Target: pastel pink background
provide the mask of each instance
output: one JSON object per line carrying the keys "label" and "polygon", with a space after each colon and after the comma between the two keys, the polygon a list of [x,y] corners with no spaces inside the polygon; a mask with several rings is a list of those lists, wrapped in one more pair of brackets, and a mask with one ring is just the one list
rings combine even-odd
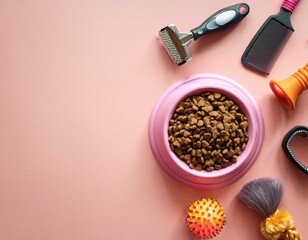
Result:
{"label": "pastel pink background", "polygon": [[[253,179],[266,176],[278,177],[285,185],[285,192],[280,207],[289,210],[303,239],[308,239],[308,176],[302,173],[289,162],[282,151],[281,142],[287,131],[297,124],[308,125],[308,90],[300,96],[295,111],[286,111],[275,98],[268,85],[270,79],[283,79],[307,63],[308,55],[307,1],[301,1],[291,18],[295,31],[269,76],[262,76],[243,67],[240,61],[242,53],[257,30],[269,15],[277,13],[282,1],[246,0],[252,10],[245,19],[230,29],[207,36],[191,44],[192,61],[180,67],[174,66],[157,38],[158,30],[173,22],[181,32],[186,32],[200,24],[205,18],[222,8],[238,2],[223,0],[218,1],[202,0],[189,1],[179,0],[137,1],[75,0],[0,0],[0,228],[0,240],[82,240],[121,239],[132,240],[145,239],[176,240],[197,239],[185,228],[185,211],[190,202],[202,197],[215,197],[225,208],[227,220],[225,227],[217,239],[228,240],[262,240],[259,230],[261,217],[238,201],[236,195],[244,184]],[[155,161],[148,142],[148,120],[154,104],[167,87],[178,80],[197,73],[215,73],[234,79],[248,90],[262,108],[266,129],[263,149],[256,163],[246,175],[230,186],[213,190],[197,190],[179,184],[165,174]],[[300,154],[303,160],[308,156],[306,140]]]}

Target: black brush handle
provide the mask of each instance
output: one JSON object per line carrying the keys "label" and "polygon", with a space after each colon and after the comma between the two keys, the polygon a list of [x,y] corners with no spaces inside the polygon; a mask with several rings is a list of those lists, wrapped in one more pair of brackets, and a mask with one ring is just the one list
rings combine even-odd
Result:
{"label": "black brush handle", "polygon": [[240,3],[222,9],[218,11],[205,20],[201,25],[191,30],[192,34],[193,34],[194,40],[196,40],[201,37],[208,33],[213,32],[215,32],[226,28],[238,22],[244,18],[249,12],[249,6],[245,3]]}

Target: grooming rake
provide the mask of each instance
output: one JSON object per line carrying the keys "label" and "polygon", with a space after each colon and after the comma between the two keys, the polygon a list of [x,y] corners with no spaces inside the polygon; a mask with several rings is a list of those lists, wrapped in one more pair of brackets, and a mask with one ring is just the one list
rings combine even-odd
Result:
{"label": "grooming rake", "polygon": [[182,33],[178,31],[177,27],[173,24],[168,25],[160,30],[159,35],[165,47],[174,63],[180,66],[181,65],[192,59],[191,53],[189,52],[188,47],[192,41],[192,40],[196,40],[205,35],[209,33],[218,31],[226,28],[238,22],[244,18],[249,12],[249,6],[244,3],[240,3],[222,9],[218,11],[205,20],[201,25],[193,29],[187,33]]}

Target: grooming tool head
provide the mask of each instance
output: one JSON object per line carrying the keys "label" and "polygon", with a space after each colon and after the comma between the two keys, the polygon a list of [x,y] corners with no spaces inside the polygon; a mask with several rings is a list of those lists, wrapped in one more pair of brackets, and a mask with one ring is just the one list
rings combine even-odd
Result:
{"label": "grooming tool head", "polygon": [[269,74],[277,59],[294,31],[294,29],[291,23],[291,15],[300,0],[284,0],[280,11],[278,14],[270,16],[264,23],[253,38],[248,46],[245,51],[242,57],[242,63],[247,66],[262,73]]}
{"label": "grooming tool head", "polygon": [[280,54],[291,36],[293,32],[292,30],[273,19],[271,19],[261,31],[259,35],[254,39],[249,48],[243,57],[243,63],[246,65],[266,74],[269,74]]}
{"label": "grooming tool head", "polygon": [[175,25],[172,24],[160,30],[159,35],[165,47],[175,64],[180,65],[184,64],[192,58],[190,53],[188,49],[188,45],[191,43],[192,39],[192,35],[190,34],[185,34],[179,33],[179,32]]}

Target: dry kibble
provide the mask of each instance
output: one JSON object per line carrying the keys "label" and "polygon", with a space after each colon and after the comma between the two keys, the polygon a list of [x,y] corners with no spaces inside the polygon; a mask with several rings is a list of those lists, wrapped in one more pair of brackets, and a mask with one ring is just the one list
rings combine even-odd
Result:
{"label": "dry kibble", "polygon": [[228,152],[227,156],[232,158],[234,155],[235,154],[233,150],[232,150],[228,151]]}
{"label": "dry kibble", "polygon": [[187,123],[188,119],[188,117],[187,116],[183,116],[182,119],[182,123]]}
{"label": "dry kibble", "polygon": [[202,127],[204,125],[204,121],[202,120],[198,120],[197,125],[198,127]]}
{"label": "dry kibble", "polygon": [[197,118],[193,117],[194,118],[191,118],[190,122],[192,125],[197,124]]}
{"label": "dry kibble", "polygon": [[223,113],[227,111],[226,110],[225,106],[221,105],[217,108]]}
{"label": "dry kibble", "polygon": [[236,147],[234,150],[235,154],[238,155],[242,152],[241,151],[240,147]]}
{"label": "dry kibble", "polygon": [[239,127],[239,126],[234,123],[231,124],[232,131],[237,131]]}
{"label": "dry kibble", "polygon": [[189,131],[185,130],[183,134],[184,137],[187,137],[191,135],[191,133]]}
{"label": "dry kibble", "polygon": [[191,143],[191,140],[189,138],[185,138],[185,140],[184,144],[187,145]]}
{"label": "dry kibble", "polygon": [[206,140],[202,140],[201,143],[202,147],[205,148],[209,146],[209,144]]}
{"label": "dry kibble", "polygon": [[246,116],[241,112],[239,106],[226,96],[217,92],[205,92],[198,95],[188,97],[177,105],[173,114],[169,121],[168,132],[168,140],[172,151],[191,168],[199,171],[203,170],[208,171],[220,170],[236,163],[239,155],[242,153],[248,141],[248,122]]}
{"label": "dry kibble", "polygon": [[196,105],[192,105],[192,110],[194,111],[198,111],[199,109]]}
{"label": "dry kibble", "polygon": [[206,170],[210,172],[215,170],[213,166],[209,166],[211,167],[207,167]]}
{"label": "dry kibble", "polygon": [[230,160],[234,163],[238,162],[237,161],[237,156],[235,155],[231,157],[233,158]]}
{"label": "dry kibble", "polygon": [[208,95],[207,99],[210,101],[214,101],[214,96],[215,95],[211,94],[209,95]]}
{"label": "dry kibble", "polygon": [[225,116],[223,120],[224,123],[231,123],[232,122],[232,118],[228,116]]}
{"label": "dry kibble", "polygon": [[216,171],[217,170],[219,170],[223,167],[221,165],[217,164],[216,163],[214,167]]}
{"label": "dry kibble", "polygon": [[209,123],[206,127],[206,131],[208,132],[212,132],[213,129],[211,125]]}
{"label": "dry kibble", "polygon": [[176,140],[173,142],[173,146],[176,147],[181,147],[181,145],[178,140]]}
{"label": "dry kibble", "polygon": [[214,92],[214,98],[216,99],[220,99],[221,97],[221,93],[216,92],[215,94]]}
{"label": "dry kibble", "polygon": [[205,98],[204,100],[203,98],[199,100],[197,104],[198,107],[202,107],[205,106],[206,103]]}
{"label": "dry kibble", "polygon": [[200,170],[198,171],[202,170],[202,165],[201,164],[197,164],[195,168],[195,170]]}
{"label": "dry kibble", "polygon": [[245,121],[240,123],[240,127],[243,129],[246,129],[248,127],[248,123],[249,122]]}
{"label": "dry kibble", "polygon": [[196,150],[194,149],[192,149],[191,154],[192,156],[196,156]]}
{"label": "dry kibble", "polygon": [[212,136],[212,134],[210,133],[205,133],[204,135],[204,139],[208,142],[211,140]]}
{"label": "dry kibble", "polygon": [[234,144],[235,142],[238,146],[240,144],[241,140],[240,138],[234,138],[233,142],[234,140]]}
{"label": "dry kibble", "polygon": [[224,128],[224,127],[223,123],[219,123],[218,122],[217,127],[219,130],[223,130]]}
{"label": "dry kibble", "polygon": [[223,139],[219,138],[217,139],[216,140],[216,145],[217,143],[216,148],[222,148],[220,147],[223,143]]}
{"label": "dry kibble", "polygon": [[212,137],[215,139],[220,135],[218,131],[216,130],[215,129],[212,133]]}
{"label": "dry kibble", "polygon": [[212,111],[208,113],[210,114],[209,115],[214,117],[218,116],[218,112],[216,111]]}
{"label": "dry kibble", "polygon": [[209,105],[207,105],[205,106],[201,109],[208,113],[212,111],[213,110],[213,106]]}
{"label": "dry kibble", "polygon": [[183,111],[184,109],[184,107],[180,106],[178,106],[175,111],[177,113],[179,113]]}

